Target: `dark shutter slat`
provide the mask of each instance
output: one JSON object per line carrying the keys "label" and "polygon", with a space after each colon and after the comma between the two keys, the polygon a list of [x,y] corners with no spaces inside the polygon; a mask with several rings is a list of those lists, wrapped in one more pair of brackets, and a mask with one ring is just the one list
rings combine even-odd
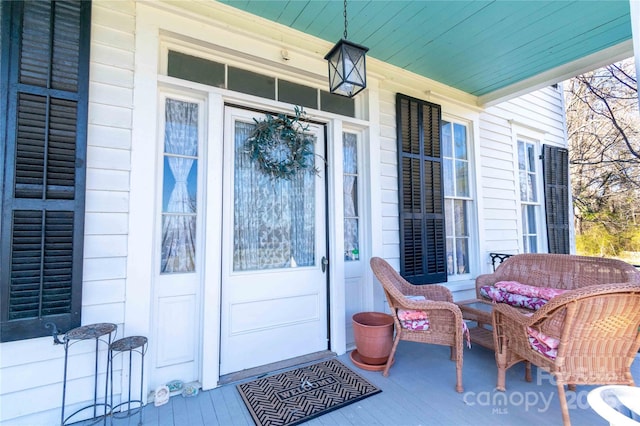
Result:
{"label": "dark shutter slat", "polygon": [[57,24],[54,31],[53,44],[53,57],[51,87],[57,89],[76,92],[78,88],[78,74],[80,43],[80,1],[56,2],[55,15],[55,21]]}
{"label": "dark shutter slat", "polygon": [[47,198],[57,198],[68,199],[73,197],[73,188],[75,184],[76,139],[75,134],[77,118],[77,107],[76,102],[67,100],[51,99],[51,107],[47,164]]}
{"label": "dark shutter slat", "polygon": [[568,149],[544,145],[543,150],[543,166],[545,201],[546,221],[547,229],[548,249],[550,253],[570,254],[569,203],[569,180]]}
{"label": "dark shutter slat", "polygon": [[400,224],[400,273],[409,281],[415,284],[426,284],[446,281],[446,265],[444,215],[440,131],[440,106],[397,94],[397,117]]}
{"label": "dark shutter slat", "polygon": [[[11,272],[12,280],[10,288],[9,309],[9,318],[13,320],[29,316],[33,317],[69,312],[72,291],[73,229],[74,213],[61,211],[45,212],[44,219],[41,211],[14,211],[13,249],[11,263]],[[38,249],[44,246],[44,252]]]}
{"label": "dark shutter slat", "polygon": [[52,3],[45,1],[29,1],[24,3],[24,14],[22,30],[22,40],[20,56],[20,82],[24,84],[32,85],[40,87],[48,87],[48,79],[49,72],[51,28],[50,26]]}
{"label": "dark shutter slat", "polygon": [[41,198],[44,182],[46,131],[47,117],[46,119],[47,98],[42,96],[20,93],[18,99],[17,139],[15,173],[15,198]]}

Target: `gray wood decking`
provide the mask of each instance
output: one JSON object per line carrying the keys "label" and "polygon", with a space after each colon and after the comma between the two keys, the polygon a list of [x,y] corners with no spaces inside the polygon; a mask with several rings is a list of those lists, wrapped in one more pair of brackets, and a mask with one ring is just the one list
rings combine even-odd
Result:
{"label": "gray wood decking", "polygon": [[[305,425],[514,425],[522,426],[547,424],[562,425],[556,385],[545,372],[541,374],[533,366],[533,383],[524,382],[524,368],[522,364],[514,367],[507,372],[507,393],[494,391],[496,380],[495,360],[492,352],[476,345],[464,352],[464,393],[455,393],[455,366],[449,359],[449,348],[401,341],[394,364],[387,379],[379,372],[364,371],[352,365],[348,353],[337,358],[382,389],[381,393],[306,422]],[[249,425],[254,424],[234,384],[228,384],[190,398],[176,396],[160,408],[148,403],[143,412],[143,424],[148,426]],[[586,396],[596,386],[578,386],[577,392],[567,392],[572,425],[604,425],[608,424],[589,407]],[[137,425],[138,415],[125,419],[113,419],[113,426]],[[631,368],[636,382],[640,384],[640,362],[638,357]]]}

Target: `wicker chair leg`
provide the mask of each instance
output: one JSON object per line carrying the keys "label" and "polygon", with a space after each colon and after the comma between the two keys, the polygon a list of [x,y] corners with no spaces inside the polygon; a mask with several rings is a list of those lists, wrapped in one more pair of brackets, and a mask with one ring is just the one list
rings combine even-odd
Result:
{"label": "wicker chair leg", "polygon": [[568,384],[568,390],[570,391],[574,391],[575,393],[576,389],[576,385],[574,384]]}
{"label": "wicker chair leg", "polygon": [[454,346],[451,346],[450,349],[450,360],[455,361],[456,361],[456,355]]}
{"label": "wicker chair leg", "polygon": [[531,368],[531,364],[529,361],[525,361],[525,380],[528,382],[532,382],[532,375]]}
{"label": "wicker chair leg", "polygon": [[[456,347],[457,356],[456,357],[456,392],[461,393],[464,391],[462,379],[463,361],[463,351],[462,347]],[[453,353],[454,346],[451,347]]]}
{"label": "wicker chair leg", "polygon": [[557,381],[558,395],[560,402],[562,417],[564,426],[570,426],[571,424],[569,414],[568,404],[567,404],[565,391],[563,382]]}
{"label": "wicker chair leg", "polygon": [[400,333],[397,333],[395,338],[393,344],[391,351],[384,369],[383,371],[383,375],[384,377],[388,377],[390,368],[393,362],[398,344],[400,340]]}

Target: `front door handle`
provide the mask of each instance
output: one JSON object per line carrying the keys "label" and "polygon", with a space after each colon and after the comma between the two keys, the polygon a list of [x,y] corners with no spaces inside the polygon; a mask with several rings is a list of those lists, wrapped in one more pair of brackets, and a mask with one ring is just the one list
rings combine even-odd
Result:
{"label": "front door handle", "polygon": [[329,263],[328,259],[324,256],[323,255],[321,262],[322,273],[326,272],[327,267]]}

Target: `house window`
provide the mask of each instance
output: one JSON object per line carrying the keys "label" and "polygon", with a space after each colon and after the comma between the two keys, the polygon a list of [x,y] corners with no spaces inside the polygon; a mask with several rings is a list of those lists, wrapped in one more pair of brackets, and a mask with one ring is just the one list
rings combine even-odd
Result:
{"label": "house window", "polygon": [[538,192],[538,171],[536,165],[536,144],[532,142],[521,140],[519,139],[517,143],[518,147],[518,162],[520,190],[521,215],[523,235],[523,249],[525,253],[534,253],[538,252],[539,229],[538,231],[539,212],[540,206]]}
{"label": "house window", "polygon": [[83,226],[84,222],[87,119],[91,3],[78,1],[31,1],[26,2],[2,2],[1,55],[0,75],[4,80],[0,86],[0,134],[5,138],[0,157],[4,167],[0,258],[4,261],[0,274],[0,342],[12,341],[48,335],[52,332],[43,325],[52,321],[60,331],[65,332],[81,324]]}
{"label": "house window", "polygon": [[359,260],[359,224],[360,226],[358,199],[358,186],[359,182],[358,165],[358,142],[357,135],[345,132],[343,135],[343,175],[344,211],[344,235],[345,261],[354,261]]}
{"label": "house window", "polygon": [[441,153],[441,106],[399,94],[396,98],[396,109],[398,150],[400,255],[400,273],[412,284],[425,284],[443,282],[447,281],[446,258],[445,217],[443,181],[443,159]]}
{"label": "house window", "polygon": [[198,129],[199,107],[197,103],[173,99],[165,99],[165,126],[164,137],[162,206],[161,273],[194,272],[196,265],[197,178],[198,172],[198,147],[199,133]]}
{"label": "house window", "polygon": [[442,121],[442,142],[444,183],[447,265],[447,275],[450,276],[466,274],[470,272],[469,261],[469,244],[470,240],[469,225],[469,216],[471,209],[470,163],[467,127],[463,124],[452,122]]}

